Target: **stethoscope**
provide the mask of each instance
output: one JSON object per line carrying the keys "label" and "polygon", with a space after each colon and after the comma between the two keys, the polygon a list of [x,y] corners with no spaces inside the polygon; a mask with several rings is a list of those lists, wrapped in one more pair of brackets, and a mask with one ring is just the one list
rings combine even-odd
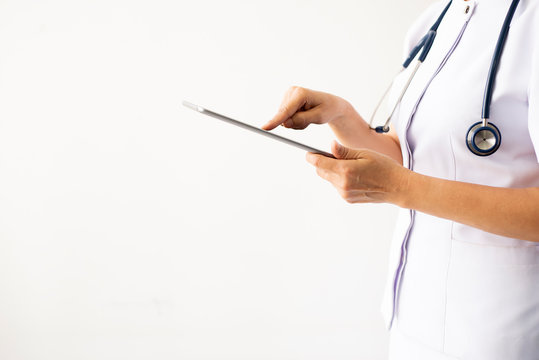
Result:
{"label": "stethoscope", "polygon": [[[498,128],[491,122],[489,122],[490,112],[490,108],[496,75],[505,42],[508,34],[512,18],[519,3],[519,0],[513,0],[505,18],[496,46],[491,62],[485,88],[482,109],[481,121],[474,123],[468,130],[466,134],[466,144],[469,150],[474,154],[480,156],[487,156],[492,154],[497,151],[501,143],[501,134]],[[389,123],[417,71],[426,58],[431,48],[437,33],[437,29],[453,1],[449,1],[443,11],[427,33],[411,51],[402,66],[401,72],[408,68],[417,55],[421,51],[415,66],[412,71],[399,96],[398,99],[384,125],[375,127],[372,125],[375,115],[383,101],[389,92],[392,84],[387,88],[375,109],[369,123],[370,128],[379,133],[385,133],[389,131]]]}

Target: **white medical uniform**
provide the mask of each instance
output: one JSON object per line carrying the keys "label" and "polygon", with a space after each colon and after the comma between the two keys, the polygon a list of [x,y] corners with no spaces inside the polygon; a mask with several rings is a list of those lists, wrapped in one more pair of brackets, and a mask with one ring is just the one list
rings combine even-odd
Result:
{"label": "white medical uniform", "polygon": [[[390,330],[390,359],[430,360],[445,359],[501,360],[539,360],[539,243],[500,236],[452,221],[401,208],[392,242],[387,285],[382,308],[386,324]],[[401,142],[404,165],[418,173],[456,181],[511,188],[539,187],[539,0],[521,0],[513,19],[497,75],[491,108],[491,120],[501,131],[501,146],[493,155],[485,157],[476,156],[467,149],[465,137],[469,127],[480,119],[484,88],[494,48],[511,0],[454,0],[440,26],[431,51],[413,80],[392,122]],[[406,39],[406,53],[417,43],[438,17],[447,2],[442,1],[430,7],[411,28]],[[408,74],[404,73],[398,77],[393,93],[398,93],[400,85]]]}

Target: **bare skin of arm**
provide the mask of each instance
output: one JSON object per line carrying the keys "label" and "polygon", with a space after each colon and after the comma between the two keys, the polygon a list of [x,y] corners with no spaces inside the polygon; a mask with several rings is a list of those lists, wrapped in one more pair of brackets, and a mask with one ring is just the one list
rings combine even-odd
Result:
{"label": "bare skin of arm", "polygon": [[363,118],[354,109],[350,104],[345,116],[329,123],[329,126],[340,142],[342,144],[350,148],[367,148],[389,156],[402,165],[402,156],[399,139],[392,128],[388,133],[378,133],[372,130]]}
{"label": "bare skin of arm", "polygon": [[404,191],[398,196],[396,202],[399,206],[414,209],[432,215],[462,223],[489,232],[508,237],[524,240],[539,242],[539,188],[504,188],[473,184],[436,178],[409,171],[406,180],[407,184]]}
{"label": "bare skin of arm", "polygon": [[279,125],[298,130],[304,129],[310,124],[321,124],[328,123],[338,140],[346,146],[353,148],[367,148],[389,156],[402,164],[402,158],[398,136],[392,131],[386,134],[380,134],[370,130],[369,126],[348,101],[331,94],[294,86],[286,92],[278,112],[272,119],[261,127],[265,130],[270,130]]}
{"label": "bare skin of arm", "polygon": [[314,166],[318,175],[331,183],[345,200],[350,203],[377,203],[384,202],[465,224],[494,234],[528,241],[539,242],[539,187],[521,188],[502,188],[441,179],[417,173],[402,166],[402,155],[398,139],[395,133],[379,134],[369,128],[367,124],[348,102],[333,95],[300,88],[293,87],[287,94],[279,111],[275,117],[262,127],[269,130],[281,124],[287,128],[303,129],[311,123],[322,124],[327,122],[343,146],[334,140],[332,144],[332,152],[336,159],[312,153],[306,153],[306,160]]}
{"label": "bare skin of arm", "polygon": [[332,145],[332,152],[337,159],[334,159],[311,153],[306,154],[307,161],[316,167],[317,174],[331,183],[348,203],[391,203],[403,208],[413,209],[424,213],[462,223],[488,232],[516,239],[539,242],[539,188],[506,188],[481,185],[442,179],[416,173],[404,167],[392,158],[369,149],[351,149],[343,146],[334,141]]}

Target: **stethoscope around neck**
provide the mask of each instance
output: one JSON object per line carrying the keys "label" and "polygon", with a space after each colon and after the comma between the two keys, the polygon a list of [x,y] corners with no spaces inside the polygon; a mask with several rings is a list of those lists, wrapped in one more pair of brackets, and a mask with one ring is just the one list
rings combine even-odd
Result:
{"label": "stethoscope around neck", "polygon": [[[469,150],[474,154],[480,156],[487,156],[492,154],[497,151],[501,143],[501,134],[499,130],[493,123],[489,121],[490,115],[490,108],[496,75],[506,39],[508,34],[512,18],[519,3],[519,0],[513,0],[505,18],[496,46],[491,62],[484,93],[482,109],[481,120],[471,125],[466,134],[466,144]],[[393,83],[387,88],[375,109],[369,123],[370,128],[379,133],[385,133],[389,131],[389,125],[390,121],[407,90],[414,76],[426,58],[431,48],[437,33],[437,29],[452,3],[450,0],[443,11],[427,33],[411,51],[409,55],[403,63],[401,71],[406,70],[419,53],[418,59],[393,108],[384,125],[373,127],[374,118],[380,106],[391,88]]]}

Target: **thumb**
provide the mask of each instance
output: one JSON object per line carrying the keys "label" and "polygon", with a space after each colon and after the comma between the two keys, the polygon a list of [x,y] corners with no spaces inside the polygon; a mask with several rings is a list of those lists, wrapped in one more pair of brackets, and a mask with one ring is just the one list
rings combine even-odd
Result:
{"label": "thumb", "polygon": [[334,156],[338,159],[355,159],[362,158],[363,156],[363,151],[361,150],[348,148],[340,144],[335,140],[333,140],[331,147],[332,152]]}

